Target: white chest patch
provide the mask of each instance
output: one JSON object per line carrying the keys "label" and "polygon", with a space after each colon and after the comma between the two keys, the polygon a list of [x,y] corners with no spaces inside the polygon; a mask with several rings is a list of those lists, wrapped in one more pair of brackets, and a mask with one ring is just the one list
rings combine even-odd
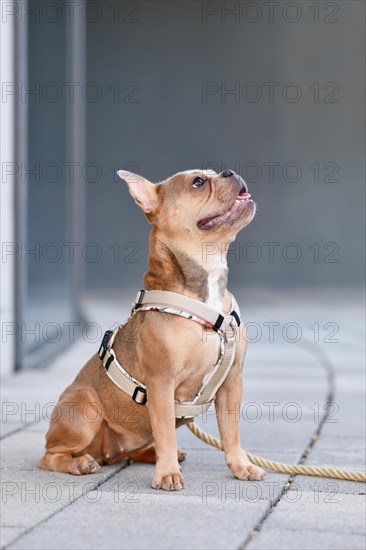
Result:
{"label": "white chest patch", "polygon": [[222,266],[219,268],[213,268],[210,272],[208,276],[208,297],[205,303],[217,311],[222,311],[224,307],[223,300],[223,292],[222,279],[225,273]]}

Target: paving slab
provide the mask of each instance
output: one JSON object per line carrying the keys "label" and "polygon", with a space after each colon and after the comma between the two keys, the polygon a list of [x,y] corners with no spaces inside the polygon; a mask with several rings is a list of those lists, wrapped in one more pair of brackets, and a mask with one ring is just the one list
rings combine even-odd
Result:
{"label": "paving slab", "polygon": [[365,550],[365,541],[364,535],[356,535],[348,533],[335,533],[331,531],[320,532],[309,529],[296,531],[289,529],[285,526],[282,526],[281,530],[266,528],[261,532],[245,547],[249,550],[350,550]]}
{"label": "paving slab", "polygon": [[127,461],[122,461],[115,465],[107,466],[91,476],[73,476],[68,474],[46,471],[39,468],[37,464],[44,448],[44,433],[23,430],[3,440],[1,447],[2,454],[1,469],[1,499],[2,503],[1,526],[7,528],[6,535],[7,541],[39,523],[70,504],[96,487],[122,468],[127,467]]}
{"label": "paving slab", "polygon": [[24,528],[20,527],[6,527],[2,526],[0,532],[0,542],[1,548],[3,548],[16,539],[22,534],[24,533]]}
{"label": "paving slab", "polygon": [[[211,451],[204,452],[189,450],[186,459],[181,465],[186,483],[186,490],[181,493],[182,497],[196,497],[201,499],[203,503],[208,505],[217,500],[222,502],[231,501],[238,502],[245,501],[249,503],[264,500],[275,501],[279,496],[283,487],[286,483],[289,476],[284,474],[269,473],[264,480],[259,482],[241,481],[234,478],[224,462],[223,457],[219,452]],[[129,467],[115,475],[101,486],[101,491],[117,491],[121,493],[130,493],[135,490],[136,495],[145,494],[155,495],[156,491],[151,488],[150,484],[154,468],[151,464],[132,463]],[[294,460],[294,455],[290,460]]]}
{"label": "paving slab", "polygon": [[[274,451],[280,453],[285,450],[290,451],[296,451],[301,455],[308,444],[312,435],[317,427],[312,417],[304,418],[297,422],[282,421],[279,417],[272,422],[264,418],[255,422],[241,422],[240,426],[240,430],[242,446],[248,451],[254,454],[262,454],[268,451]],[[179,445],[185,448],[187,445],[192,448],[203,448],[207,445],[191,434],[186,427],[182,427],[177,431]],[[206,422],[196,421],[201,429],[215,437],[219,437],[216,419],[210,419]]]}
{"label": "paving slab", "polygon": [[265,522],[264,529],[284,528],[297,531],[330,532],[341,534],[362,535],[365,529],[366,507],[366,495],[332,494],[303,491],[299,489],[293,492],[289,491],[276,506]]}
{"label": "paving slab", "polygon": [[254,527],[259,517],[265,514],[268,507],[268,501],[260,501],[252,503],[244,502],[225,502],[215,501],[215,505],[203,505],[201,498],[168,493],[141,494],[136,498],[121,498],[110,492],[98,492],[88,493],[88,500],[81,499],[28,534],[11,544],[9,548],[23,550],[36,548],[40,550],[73,549],[179,549],[185,548],[200,549],[218,549],[237,548]]}

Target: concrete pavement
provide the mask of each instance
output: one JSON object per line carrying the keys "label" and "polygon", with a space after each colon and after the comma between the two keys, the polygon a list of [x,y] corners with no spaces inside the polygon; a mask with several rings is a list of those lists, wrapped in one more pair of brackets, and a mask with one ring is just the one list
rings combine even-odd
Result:
{"label": "concrete pavement", "polygon": [[[4,382],[2,392],[3,429],[1,474],[2,498],[2,547],[15,549],[164,548],[319,549],[365,549],[365,485],[359,483],[300,476],[293,477],[269,472],[263,482],[240,482],[232,478],[221,453],[205,445],[183,427],[177,431],[179,443],[188,453],[183,468],[186,479],[186,490],[175,494],[154,491],[149,487],[154,466],[122,463],[103,468],[96,475],[80,477],[43,471],[37,468],[37,461],[41,454],[52,404],[99,344],[80,339],[46,369],[17,374]],[[292,290],[284,292],[236,292],[251,342],[244,373],[245,389],[240,428],[243,446],[252,453],[295,464],[305,455],[307,464],[365,470],[364,334],[362,296],[356,292],[344,294],[338,290],[318,292]],[[96,320],[104,328],[127,317],[129,300],[94,299],[88,301],[89,319]],[[326,373],[322,364],[325,358],[332,366],[336,381],[333,409],[314,446],[309,445],[321,419],[328,389]],[[210,413],[198,421],[204,431],[217,436],[216,417]]]}

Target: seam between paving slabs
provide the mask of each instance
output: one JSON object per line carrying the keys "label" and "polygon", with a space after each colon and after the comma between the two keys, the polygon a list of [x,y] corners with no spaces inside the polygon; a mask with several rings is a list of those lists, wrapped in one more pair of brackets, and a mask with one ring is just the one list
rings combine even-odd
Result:
{"label": "seam between paving slabs", "polygon": [[27,428],[34,425],[34,424],[38,423],[38,419],[34,421],[25,423],[19,427],[14,429],[14,430],[9,432],[5,434],[0,436],[0,441],[2,441],[13,435],[18,433]]}
{"label": "seam between paving slabs", "polygon": [[[324,369],[326,376],[328,386],[324,408],[324,413],[320,420],[316,429],[311,437],[298,462],[299,465],[304,464],[308,458],[315,444],[319,438],[324,424],[331,413],[330,407],[334,399],[335,389],[335,373],[334,368],[330,360],[323,350],[316,348],[312,342],[308,341],[299,344],[311,354],[316,357],[317,363]],[[296,474],[292,474],[288,478],[282,489],[280,494],[268,507],[256,525],[248,536],[240,546],[238,550],[246,550],[251,541],[259,534],[265,523],[278,504],[288,492],[291,488],[296,477]]]}
{"label": "seam between paving slabs", "polygon": [[127,459],[118,469],[109,475],[108,475],[102,480],[94,482],[90,488],[90,489],[83,493],[83,492],[77,497],[67,503],[59,509],[52,513],[47,516],[31,527],[27,529],[22,533],[7,544],[1,548],[5,550],[31,532],[38,527],[47,522],[52,518],[70,506],[71,506],[81,498],[84,498],[89,492],[94,491],[112,478],[122,470],[126,468],[131,462]]}

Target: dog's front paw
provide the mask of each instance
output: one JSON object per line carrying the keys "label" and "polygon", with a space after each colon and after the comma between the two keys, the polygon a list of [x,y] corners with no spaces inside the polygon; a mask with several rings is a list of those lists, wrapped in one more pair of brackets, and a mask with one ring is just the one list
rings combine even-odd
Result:
{"label": "dog's front paw", "polygon": [[230,469],[232,473],[237,479],[242,480],[263,480],[266,475],[265,471],[261,468],[252,464],[248,458],[244,451],[239,457],[232,460],[228,460],[227,464]]}
{"label": "dog's front paw", "polygon": [[234,467],[233,466],[230,468],[233,474],[237,479],[242,480],[262,480],[265,478],[266,474],[262,468],[252,465],[239,464]]}
{"label": "dog's front paw", "polygon": [[180,470],[178,463],[176,466],[162,468],[157,465],[152,481],[151,486],[155,489],[162,489],[168,491],[179,491],[183,489],[185,485],[184,477]]}

